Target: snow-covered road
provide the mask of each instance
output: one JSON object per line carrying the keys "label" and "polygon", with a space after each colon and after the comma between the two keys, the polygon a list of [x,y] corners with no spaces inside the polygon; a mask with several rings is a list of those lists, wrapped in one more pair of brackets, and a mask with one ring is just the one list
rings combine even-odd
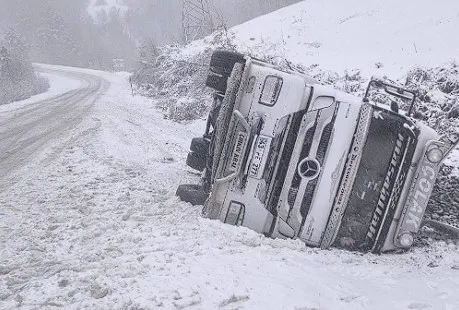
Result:
{"label": "snow-covered road", "polygon": [[[53,85],[63,79],[75,79],[79,90],[57,96],[62,99],[74,94],[75,101],[50,99],[40,102],[15,103],[0,109],[0,133],[4,134],[8,128],[2,120],[22,117],[18,124],[28,124],[17,138],[8,140],[10,147],[22,149],[6,167],[1,153],[0,167],[10,174],[0,174],[0,184],[11,184],[0,189],[0,309],[157,309],[459,309],[459,245],[438,243],[428,248],[418,248],[407,254],[377,256],[370,254],[358,254],[337,250],[325,251],[307,248],[300,241],[268,239],[244,228],[238,228],[201,218],[199,209],[178,201],[174,194],[177,184],[197,179],[198,175],[184,165],[190,139],[200,134],[204,127],[204,121],[180,124],[164,119],[163,113],[149,100],[131,95],[126,75],[59,67],[44,66]],[[62,113],[52,117],[44,117],[42,122],[31,122],[48,113],[53,104]],[[40,141],[38,148],[17,142],[33,137]],[[47,133],[52,128],[57,128],[47,137],[39,132]]]}
{"label": "snow-covered road", "polygon": [[14,175],[20,178],[22,168],[36,158],[39,151],[49,149],[48,144],[59,136],[63,136],[67,131],[75,128],[90,111],[100,94],[106,91],[108,84],[105,80],[91,74],[72,72],[63,72],[44,68],[40,71],[49,74],[54,74],[69,79],[75,80],[80,83],[79,87],[49,98],[24,105],[10,105],[11,109],[5,109],[0,112],[0,173],[1,177],[0,190],[5,190],[15,184]]}

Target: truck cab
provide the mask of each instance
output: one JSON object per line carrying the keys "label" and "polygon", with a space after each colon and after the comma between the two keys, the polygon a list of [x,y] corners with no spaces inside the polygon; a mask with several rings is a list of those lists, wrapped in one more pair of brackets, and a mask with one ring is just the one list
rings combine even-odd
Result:
{"label": "truck cab", "polygon": [[[202,180],[205,197],[203,215],[233,225],[242,225],[270,237],[299,239],[309,246],[328,248],[333,246],[376,253],[411,247],[422,220],[441,162],[457,142],[443,143],[435,131],[395,108],[370,102],[367,96],[361,98],[320,84],[307,76],[277,68],[260,60],[219,51],[211,62],[207,84],[221,94],[213,112],[214,124],[206,130],[208,143]],[[399,98],[415,101],[415,93],[380,79],[373,79],[368,86],[376,86]],[[226,54],[228,63],[221,61]],[[209,128],[215,128],[210,135]]]}

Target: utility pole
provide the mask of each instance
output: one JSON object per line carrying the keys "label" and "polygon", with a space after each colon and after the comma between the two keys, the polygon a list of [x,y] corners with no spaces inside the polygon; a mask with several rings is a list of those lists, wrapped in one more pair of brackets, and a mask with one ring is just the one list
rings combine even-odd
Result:
{"label": "utility pole", "polygon": [[183,0],[182,17],[182,30],[185,42],[188,43],[192,41],[203,37],[212,33],[214,29],[213,23],[212,16],[210,12],[208,0]]}

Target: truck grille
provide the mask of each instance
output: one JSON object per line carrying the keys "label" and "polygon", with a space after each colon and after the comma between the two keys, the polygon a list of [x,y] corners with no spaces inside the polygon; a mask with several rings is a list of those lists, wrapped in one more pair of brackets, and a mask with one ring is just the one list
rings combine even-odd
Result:
{"label": "truck grille", "polygon": [[318,160],[321,165],[323,165],[326,153],[328,149],[330,140],[331,139],[332,129],[334,125],[335,119],[333,119],[330,123],[326,125],[322,134],[321,138],[316,155],[316,159]]}
{"label": "truck grille", "polygon": [[[314,126],[307,131],[303,144],[302,151],[301,150],[300,160],[309,156],[310,150],[313,140],[317,125],[316,123]],[[301,178],[297,171],[295,174],[291,183],[289,191],[289,196],[291,196],[289,200],[289,204],[292,208],[296,200],[300,184],[301,184]],[[296,163],[297,166],[300,163]]]}
{"label": "truck grille", "polygon": [[393,219],[401,190],[405,181],[405,177],[410,165],[414,150],[413,143],[415,139],[411,131],[404,129],[404,123],[399,116],[386,111],[383,118],[373,116],[359,166],[352,190],[335,244],[335,246],[340,246],[340,239],[345,238],[352,241],[353,245],[347,247],[360,250],[372,250],[378,253],[382,246]]}
{"label": "truck grille", "polygon": [[[339,108],[339,102],[328,108],[318,111],[309,112],[307,115],[303,112],[293,114],[291,124],[285,139],[285,144],[279,158],[276,172],[274,178],[269,183],[274,185],[270,189],[266,205],[268,209],[275,217],[280,216],[293,228],[296,234],[300,233],[310,210],[313,199],[318,183],[318,178],[308,179],[302,178],[298,172],[298,166],[305,158],[316,159],[321,166],[324,162],[331,138],[333,128]],[[286,205],[281,206],[278,210],[280,197],[286,200]]]}
{"label": "truck grille", "polygon": [[[405,145],[404,152],[405,152],[400,163],[398,175],[393,182],[391,198],[386,207],[386,216],[379,220],[379,223],[375,223],[380,231],[378,236],[375,237],[372,233],[373,227],[371,224],[367,233],[368,244],[373,244],[372,252],[380,252],[390,228],[393,220],[403,187],[404,187],[409,168],[414,154],[415,148],[414,142],[412,137],[408,137],[408,141]],[[376,218],[379,211],[374,211],[373,217]]]}
{"label": "truck grille", "polygon": [[267,173],[271,175],[267,177],[272,183],[271,189],[266,205],[268,210],[275,216],[277,216],[277,209],[276,209],[282,190],[284,182],[289,166],[295,144],[298,137],[299,131],[303,117],[307,111],[301,111],[296,113],[292,114],[291,124],[286,137],[284,148],[281,154],[279,154],[282,143],[279,143],[278,149],[274,150],[270,150],[270,154],[275,157],[269,160],[272,161],[277,161],[277,156],[280,156],[277,171],[274,176],[274,167]]}
{"label": "truck grille", "polygon": [[[332,131],[336,118],[337,109],[332,119],[323,129],[321,133],[316,133],[317,129],[317,122],[319,118],[318,114],[315,125],[307,131],[304,142],[300,158],[300,161],[305,158],[310,157],[314,157],[320,164],[322,166],[324,162],[326,153],[329,147]],[[302,194],[303,198],[301,203],[300,212],[303,218],[301,226],[302,227],[310,210],[313,196],[318,182],[317,178],[309,181],[305,190]],[[296,172],[291,184],[289,193],[293,191],[296,193],[293,201],[294,203],[299,193],[298,191],[301,183],[301,178],[297,172]],[[321,134],[319,143],[315,154],[311,154],[311,148],[315,134]],[[292,202],[290,206],[294,206]]]}
{"label": "truck grille", "polygon": [[313,197],[317,184],[317,179],[313,180],[313,181],[309,182],[306,188],[301,205],[300,211],[300,215],[301,213],[303,219],[301,227],[303,227],[305,221],[310,209]]}

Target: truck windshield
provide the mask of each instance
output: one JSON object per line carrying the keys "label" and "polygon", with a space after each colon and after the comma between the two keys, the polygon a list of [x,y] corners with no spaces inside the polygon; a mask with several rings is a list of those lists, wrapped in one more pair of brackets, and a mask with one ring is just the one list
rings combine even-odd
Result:
{"label": "truck windshield", "polygon": [[[348,204],[336,240],[336,247],[344,244],[348,247],[364,250],[370,250],[375,244],[379,230],[383,227],[386,222],[390,224],[392,220],[399,194],[399,190],[403,187],[405,174],[410,165],[413,154],[417,134],[413,131],[411,122],[397,114],[379,108],[375,108],[361,160]],[[388,214],[385,221],[383,215]]]}

